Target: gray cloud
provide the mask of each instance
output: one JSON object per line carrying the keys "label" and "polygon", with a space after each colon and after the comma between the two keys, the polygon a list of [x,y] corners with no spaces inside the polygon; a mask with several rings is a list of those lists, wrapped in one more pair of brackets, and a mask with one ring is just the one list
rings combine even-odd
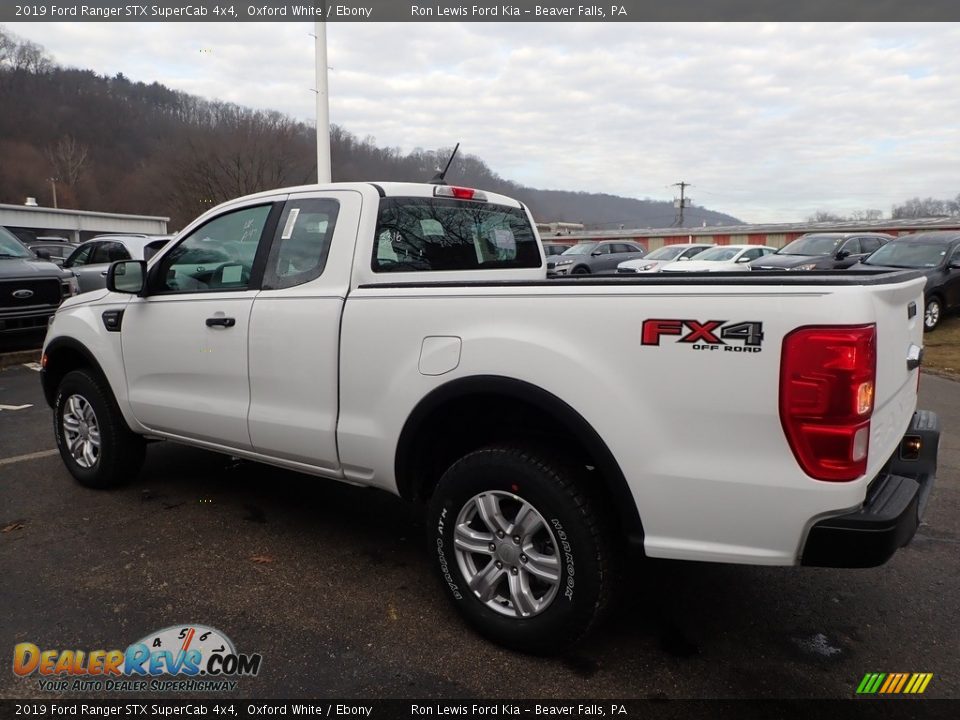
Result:
{"label": "gray cloud", "polygon": [[[337,23],[328,25],[331,119],[356,134],[402,150],[448,146],[458,141],[503,176],[535,187],[608,192],[628,196],[670,199],[670,184],[682,179],[694,184],[691,195],[701,204],[754,221],[796,221],[820,208],[843,212],[872,207],[883,209],[914,195],[945,197],[959,193],[954,157],[960,148],[960,60],[953,49],[960,46],[960,24],[710,23],[639,24],[515,23],[435,24]],[[284,112],[309,121],[314,115],[312,23],[29,24],[10,24],[10,30],[44,45],[61,63],[163,84],[201,95]]]}

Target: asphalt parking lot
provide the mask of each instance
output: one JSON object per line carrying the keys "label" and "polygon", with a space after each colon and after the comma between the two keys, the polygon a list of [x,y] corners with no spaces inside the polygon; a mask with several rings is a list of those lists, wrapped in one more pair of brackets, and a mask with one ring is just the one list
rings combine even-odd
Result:
{"label": "asphalt parking lot", "polygon": [[[920,404],[941,414],[940,476],[924,524],[914,542],[884,567],[866,570],[743,567],[658,561],[636,566],[625,579],[621,602],[606,624],[584,645],[563,658],[535,658],[505,651],[478,638],[460,622],[429,569],[420,510],[384,493],[341,485],[167,443],[151,444],[143,473],[128,486],[112,492],[87,491],[71,479],[54,450],[50,418],[35,371],[21,365],[0,372],[0,560],[3,602],[0,617],[0,651],[11,654],[15,643],[30,642],[44,648],[119,649],[157,629],[196,622],[223,630],[241,651],[263,654],[261,674],[241,680],[234,697],[447,698],[850,698],[866,672],[933,672],[925,698],[960,698],[960,383],[924,375]],[[33,680],[15,677],[7,663],[0,673],[0,698],[51,698]]]}

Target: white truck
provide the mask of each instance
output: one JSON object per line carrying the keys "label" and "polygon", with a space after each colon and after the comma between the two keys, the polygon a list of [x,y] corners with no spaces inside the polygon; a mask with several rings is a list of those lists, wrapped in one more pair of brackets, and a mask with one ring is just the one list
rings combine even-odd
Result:
{"label": "white truck", "polygon": [[97,489],[128,481],[145,461],[145,440],[161,438],[349,483],[380,488],[427,506],[430,556],[446,592],[469,622],[493,641],[530,652],[552,653],[584,636],[600,616],[617,584],[616,562],[633,550],[648,557],[751,564],[862,567],[880,565],[913,537],[933,485],[939,436],[937,416],[916,409],[922,339],[923,279],[913,273],[723,273],[547,280],[542,248],[528,209],[508,197],[449,185],[347,183],[290,188],[245,197],[214,208],[187,227],[150,261],[117,261],[108,272],[108,288],[66,300],[50,324],[42,359],[42,381],[64,464],[79,482]]}

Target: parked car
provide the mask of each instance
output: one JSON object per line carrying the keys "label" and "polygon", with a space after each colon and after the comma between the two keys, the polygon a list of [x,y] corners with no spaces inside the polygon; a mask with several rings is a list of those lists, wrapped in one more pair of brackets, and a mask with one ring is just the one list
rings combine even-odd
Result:
{"label": "parked car", "polygon": [[640,258],[646,254],[645,248],[636,243],[621,241],[602,241],[598,242],[582,242],[568,248],[560,255],[547,260],[547,276],[563,276],[575,274],[598,274],[615,272],[619,263],[625,260]]}
{"label": "parked car", "polygon": [[72,273],[63,270],[51,262],[40,258],[30,250],[15,236],[0,226],[0,348],[6,344],[1,339],[8,333],[26,333],[30,331],[43,331],[63,298],[77,294],[77,282]]}
{"label": "parked car", "polygon": [[914,269],[923,273],[927,279],[924,294],[924,329],[929,332],[936,328],[945,314],[960,309],[960,231],[932,231],[901,236],[884,245],[854,268],[863,270],[894,269]]}
{"label": "parked car", "polygon": [[46,238],[38,238],[35,240],[24,241],[23,244],[36,254],[39,258],[49,260],[61,267],[69,255],[77,248],[76,244],[69,243],[66,239]]}
{"label": "parked car", "polygon": [[793,241],[774,253],[750,262],[751,270],[790,270],[799,271],[840,269],[852,266],[894,238],[890,235],[879,233],[841,233],[808,233]]}
{"label": "parked car", "polygon": [[112,262],[131,259],[138,260],[148,260],[167,244],[171,236],[153,236],[112,235],[95,237],[80,244],[64,262],[63,267],[72,270],[78,279],[81,293],[106,287],[107,270]]}
{"label": "parked car", "polygon": [[641,259],[631,260],[620,263],[617,267],[617,274],[630,273],[642,273],[659,272],[664,265],[677,261],[687,261],[706,250],[715,246],[711,243],[678,243],[664,246],[649,253]]}
{"label": "parked car", "polygon": [[771,253],[775,252],[775,248],[765,246],[749,245],[729,245],[712,247],[697,254],[693,259],[682,262],[672,262],[661,267],[661,272],[725,272],[746,271],[750,270],[747,263]]}
{"label": "parked car", "polygon": [[545,256],[549,257],[562,254],[572,246],[568,244],[549,242],[542,242]]}

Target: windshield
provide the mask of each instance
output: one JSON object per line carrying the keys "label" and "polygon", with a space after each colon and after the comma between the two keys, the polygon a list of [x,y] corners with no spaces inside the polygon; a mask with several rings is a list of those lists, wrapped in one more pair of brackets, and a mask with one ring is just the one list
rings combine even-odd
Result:
{"label": "windshield", "polygon": [[695,260],[700,261],[729,261],[734,259],[742,250],[741,248],[719,247],[701,252],[695,256]]}
{"label": "windshield", "polygon": [[32,253],[23,246],[15,236],[4,228],[0,227],[0,257],[25,258],[33,257]]}
{"label": "windshield", "polygon": [[668,245],[660,248],[646,255],[644,259],[649,260],[671,260],[676,258],[684,251],[690,248],[686,245]]}
{"label": "windshield", "polygon": [[833,235],[809,235],[797,239],[778,251],[777,254],[786,255],[801,255],[806,256],[831,255],[844,238]]}
{"label": "windshield", "polygon": [[589,254],[597,245],[597,243],[580,243],[573,246],[563,252],[562,255],[578,255]]}
{"label": "windshield", "polygon": [[862,262],[867,265],[909,268],[932,268],[940,265],[948,251],[948,246],[944,244],[930,244],[910,242],[893,242],[886,244]]}

